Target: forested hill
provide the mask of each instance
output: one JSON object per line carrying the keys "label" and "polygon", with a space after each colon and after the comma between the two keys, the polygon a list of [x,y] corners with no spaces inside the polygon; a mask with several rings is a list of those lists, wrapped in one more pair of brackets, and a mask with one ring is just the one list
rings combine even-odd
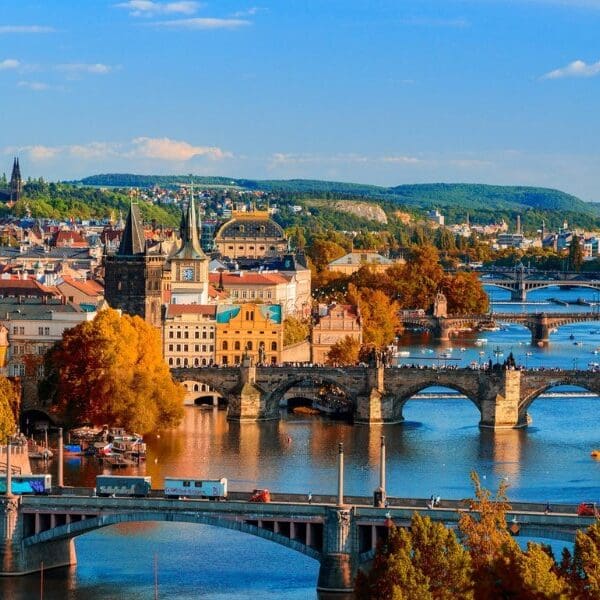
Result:
{"label": "forested hill", "polygon": [[[517,215],[521,215],[522,222],[527,231],[534,231],[540,227],[543,220],[547,227],[556,229],[566,220],[571,225],[588,229],[600,229],[600,204],[587,203],[576,197],[555,189],[521,186],[501,186],[477,184],[446,184],[442,183],[403,185],[391,187],[328,181],[298,179],[292,180],[260,180],[197,176],[193,179],[197,185],[206,187],[235,186],[241,189],[260,190],[278,195],[287,200],[303,204],[303,200],[319,199],[319,211],[330,213],[334,222],[339,219],[333,205],[330,209],[326,205],[326,200],[355,199],[378,203],[390,215],[397,209],[405,209],[414,214],[436,208],[443,212],[447,223],[463,222],[468,214],[472,222],[483,223],[497,222],[502,219],[514,224]],[[90,186],[145,187],[156,185],[163,187],[174,187],[190,181],[189,176],[165,176],[122,174],[104,174],[87,177],[77,183]]]}
{"label": "forested hill", "polygon": [[[520,186],[501,186],[477,184],[446,184],[442,183],[426,184],[402,185],[391,187],[349,183],[299,179],[291,180],[257,180],[220,177],[193,177],[197,184],[207,186],[237,186],[242,188],[303,196],[322,197],[333,196],[370,198],[374,200],[385,200],[408,206],[425,208],[434,206],[438,208],[459,207],[464,210],[490,209],[492,204],[495,208],[513,210],[521,207],[555,211],[580,212],[597,215],[599,209],[593,204],[587,203],[574,196],[555,189]],[[120,174],[101,174],[84,178],[79,183],[84,185],[124,187],[128,186],[145,187],[156,185],[168,187],[183,183],[189,183],[189,176],[171,176]]]}

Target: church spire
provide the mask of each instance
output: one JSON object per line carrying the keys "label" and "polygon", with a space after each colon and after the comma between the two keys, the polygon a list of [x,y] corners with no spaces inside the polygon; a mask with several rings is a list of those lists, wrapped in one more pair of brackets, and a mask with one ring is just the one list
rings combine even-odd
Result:
{"label": "church spire", "polygon": [[130,256],[144,254],[145,250],[145,239],[143,227],[138,205],[131,203],[125,227],[122,236],[119,249],[117,255]]}
{"label": "church spire", "polygon": [[207,259],[201,248],[198,235],[197,216],[192,187],[185,218],[182,218],[182,245],[179,251],[174,256],[178,258],[195,259]]}
{"label": "church spire", "polygon": [[14,157],[13,166],[11,175],[10,186],[10,196],[12,201],[17,201],[20,199],[22,192],[22,181],[19,162],[18,157]]}

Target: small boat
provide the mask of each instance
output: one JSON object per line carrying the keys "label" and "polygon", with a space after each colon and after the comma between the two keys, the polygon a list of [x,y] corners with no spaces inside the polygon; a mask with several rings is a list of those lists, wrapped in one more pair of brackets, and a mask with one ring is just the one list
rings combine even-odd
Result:
{"label": "small boat", "polygon": [[582,345],[582,342],[576,341],[572,343],[574,344],[572,345],[578,346]]}
{"label": "small boat", "polygon": [[600,458],[600,450],[596,449],[595,449],[591,451],[590,455],[594,458]]}
{"label": "small boat", "polygon": [[112,468],[123,468],[134,465],[134,462],[125,458],[122,454],[111,454],[103,457],[103,462],[107,465]]}
{"label": "small boat", "polygon": [[460,350],[461,352],[465,352],[466,350],[466,348],[465,347],[461,347]]}
{"label": "small boat", "polygon": [[528,351],[526,354],[526,356],[532,356],[533,354],[532,352]]}
{"label": "small boat", "polygon": [[63,447],[63,454],[66,456],[81,456],[84,454],[84,450],[80,444],[65,444]]}
{"label": "small boat", "polygon": [[477,338],[475,341],[475,345],[477,346],[481,346],[487,344],[488,341],[487,338]]}

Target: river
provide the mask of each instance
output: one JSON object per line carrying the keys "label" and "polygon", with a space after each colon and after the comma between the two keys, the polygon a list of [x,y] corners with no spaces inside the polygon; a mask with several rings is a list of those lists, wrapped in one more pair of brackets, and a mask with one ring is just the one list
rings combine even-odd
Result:
{"label": "river", "polygon": [[[345,442],[346,490],[349,494],[370,495],[376,486],[380,435],[387,436],[388,494],[427,497],[433,493],[444,498],[463,498],[471,494],[469,473],[476,469],[487,486],[494,488],[502,478],[508,481],[511,499],[550,502],[600,501],[600,464],[589,457],[590,450],[600,445],[597,422],[598,397],[569,397],[538,398],[531,408],[532,425],[525,430],[494,432],[478,429],[479,412],[469,400],[449,397],[410,400],[404,410],[405,421],[402,425],[363,427],[282,413],[282,421],[257,424],[228,423],[224,411],[188,407],[180,429],[148,436],[148,463],[130,471],[151,475],[157,488],[165,475],[227,477],[232,490],[248,490],[256,486],[290,492],[335,493],[335,468],[337,442]],[[47,572],[44,579],[44,598],[54,600],[145,599],[154,598],[154,557],[157,557],[159,598],[233,600],[264,598],[288,600],[314,599],[318,565],[309,558],[263,540],[235,532],[198,525],[168,523],[144,524],[111,527],[81,536],[75,541],[79,563],[77,568]],[[461,336],[451,344],[455,364],[466,365],[473,361],[502,360],[511,350],[519,363],[535,366],[585,367],[599,359],[593,352],[600,344],[600,324],[592,322],[565,326],[552,335],[549,348],[531,348],[527,329],[508,324],[504,330]],[[0,597],[22,600],[40,597],[40,575],[0,580]],[[65,466],[65,483],[72,485],[94,485],[94,477],[102,469],[92,459],[70,459]],[[408,362],[436,363],[426,350],[440,351],[424,336],[407,336]],[[530,293],[530,301],[543,302],[547,297],[596,300],[596,292],[578,289],[567,291],[553,289]],[[576,308],[550,304],[494,305],[494,310],[571,311]],[[507,298],[503,291],[492,291],[495,304]],[[474,345],[477,337],[489,340],[483,347]]]}

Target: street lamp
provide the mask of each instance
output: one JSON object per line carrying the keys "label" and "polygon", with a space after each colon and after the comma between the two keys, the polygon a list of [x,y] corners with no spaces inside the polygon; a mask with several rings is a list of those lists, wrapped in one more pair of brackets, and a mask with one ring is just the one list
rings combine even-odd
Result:
{"label": "street lamp", "polygon": [[499,357],[502,353],[502,352],[499,346],[495,346],[497,347],[493,351],[496,358],[496,364],[499,364]]}

